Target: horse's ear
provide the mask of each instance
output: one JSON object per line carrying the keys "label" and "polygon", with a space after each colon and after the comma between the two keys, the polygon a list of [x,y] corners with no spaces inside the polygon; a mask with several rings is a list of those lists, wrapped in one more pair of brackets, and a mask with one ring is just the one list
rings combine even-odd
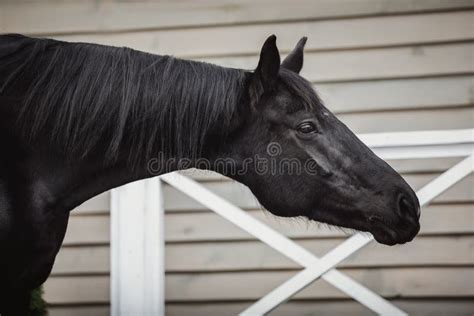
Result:
{"label": "horse's ear", "polygon": [[303,64],[304,47],[306,43],[307,39],[307,37],[302,37],[298,42],[296,46],[284,60],[281,66],[296,73],[298,73],[301,71]]}
{"label": "horse's ear", "polygon": [[261,49],[260,57],[258,65],[255,71],[256,78],[262,85],[264,90],[272,90],[276,82],[280,66],[280,57],[278,49],[276,45],[276,35],[272,35],[267,38]]}

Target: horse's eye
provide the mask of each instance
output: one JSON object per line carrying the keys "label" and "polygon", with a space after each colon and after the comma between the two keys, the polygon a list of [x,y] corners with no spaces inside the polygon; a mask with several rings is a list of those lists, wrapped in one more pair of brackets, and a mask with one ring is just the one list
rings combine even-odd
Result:
{"label": "horse's eye", "polygon": [[315,125],[311,122],[303,122],[297,126],[297,131],[302,134],[307,134],[316,133],[317,131],[317,129]]}

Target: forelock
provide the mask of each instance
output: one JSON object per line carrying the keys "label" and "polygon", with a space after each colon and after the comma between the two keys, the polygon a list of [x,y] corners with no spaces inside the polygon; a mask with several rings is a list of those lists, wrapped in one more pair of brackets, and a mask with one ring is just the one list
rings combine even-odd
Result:
{"label": "forelock", "polygon": [[322,103],[311,83],[299,75],[289,70],[282,68],[280,71],[279,75],[283,83],[287,88],[291,94],[300,100],[306,110],[313,112],[319,109]]}

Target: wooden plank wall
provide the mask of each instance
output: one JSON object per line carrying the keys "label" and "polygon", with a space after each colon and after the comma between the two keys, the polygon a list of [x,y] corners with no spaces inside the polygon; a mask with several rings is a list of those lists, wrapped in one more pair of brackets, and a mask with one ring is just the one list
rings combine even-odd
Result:
{"label": "wooden plank wall", "polygon": [[[276,34],[281,52],[285,55],[302,35],[309,36],[303,75],[313,82],[328,106],[356,132],[372,132],[472,128],[474,119],[474,1],[452,0],[392,1],[388,0],[296,1],[273,0],[135,1],[43,1],[7,1],[0,2],[0,32],[12,32],[51,37],[69,41],[83,41],[130,47],[155,53],[167,54],[249,69],[255,68],[261,43],[271,32]],[[296,272],[298,266],[169,186],[165,188],[166,206],[166,285],[167,315],[234,315]],[[474,177],[470,176],[423,210],[421,235],[413,242],[402,246],[388,247],[372,244],[342,264],[341,270],[415,315],[471,315],[474,308]],[[52,275],[45,285],[46,298],[50,305],[50,315],[109,315],[109,194],[105,193],[85,203],[73,213],[64,245],[57,259]],[[345,233],[339,230],[299,220],[280,220],[262,211],[247,189],[220,176],[192,173],[207,187],[232,201],[318,255],[322,255],[343,240]],[[270,315],[367,315],[366,309],[323,281],[317,281]],[[458,158],[420,161],[391,161],[414,187],[418,188],[454,164]]]}

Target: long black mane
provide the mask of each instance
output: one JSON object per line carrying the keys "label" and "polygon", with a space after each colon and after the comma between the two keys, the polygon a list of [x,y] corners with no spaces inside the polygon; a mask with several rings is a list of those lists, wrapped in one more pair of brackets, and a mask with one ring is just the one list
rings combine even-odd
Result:
{"label": "long black mane", "polygon": [[85,156],[100,146],[104,147],[107,159],[115,159],[124,143],[130,144],[130,159],[135,160],[148,157],[158,150],[180,157],[194,157],[199,155],[206,137],[228,131],[232,120],[238,111],[238,104],[243,96],[246,74],[243,70],[225,68],[205,63],[182,60],[169,56],[160,56],[123,48],[81,43],[69,43],[46,39],[34,39],[18,35],[0,35],[0,95],[11,93],[23,87],[18,124],[22,126],[26,139],[33,143],[43,134],[66,153]]}

